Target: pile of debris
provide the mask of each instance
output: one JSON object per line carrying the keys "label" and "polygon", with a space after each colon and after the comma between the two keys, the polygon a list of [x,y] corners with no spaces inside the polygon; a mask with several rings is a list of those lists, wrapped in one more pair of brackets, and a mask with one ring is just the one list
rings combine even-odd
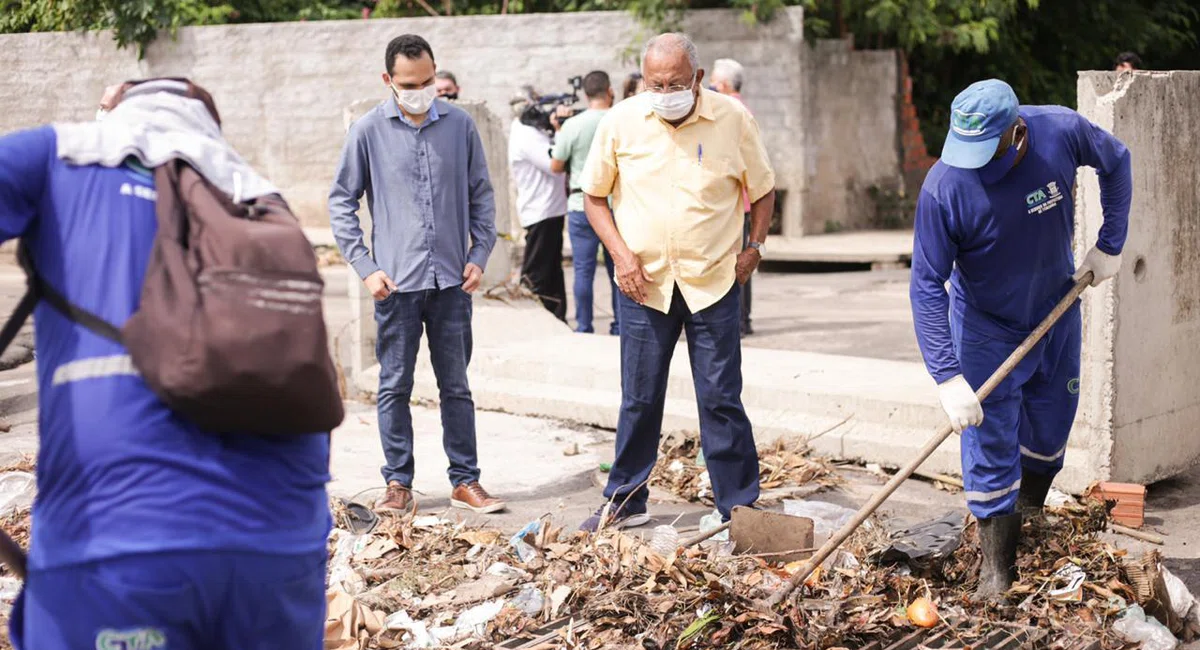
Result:
{"label": "pile of debris", "polygon": [[[769,445],[759,448],[760,487],[763,494],[763,501],[768,503],[803,494],[811,494],[837,484],[839,479],[830,462],[815,456],[803,440],[786,440],[781,438]],[[698,434],[691,432],[677,432],[664,436],[660,444],[659,459],[651,474],[650,486],[664,490],[685,501],[712,505],[712,487],[702,453]]]}
{"label": "pile of debris", "polygon": [[[28,548],[31,534],[31,506],[35,489],[36,462],[33,457],[26,456],[0,469],[0,528],[19,545],[23,548]],[[0,650],[13,650],[7,635],[8,621],[8,605],[14,600],[19,592],[21,581],[13,575],[7,566],[0,565],[0,600],[4,605],[0,610]]]}
{"label": "pile of debris", "polygon": [[955,636],[964,646],[1003,626],[1061,629],[1065,638],[1094,640],[1094,647],[1108,649],[1126,645],[1117,625],[1138,604],[1148,605],[1153,596],[1131,579],[1123,553],[1097,537],[1108,523],[1103,504],[1070,505],[1028,522],[1020,558],[1020,579],[1005,606],[973,604],[968,598],[980,563],[975,528],[960,515],[952,542],[933,556],[909,552],[914,561],[903,561],[904,534],[888,536],[878,519],[866,526],[773,612],[762,605],[803,563],[771,563],[768,558],[731,554],[726,543],[659,554],[653,541],[610,530],[592,536],[566,532],[542,518],[511,537],[435,516],[384,517],[368,535],[336,531],[332,551],[327,648],[588,648],[850,648],[912,632],[920,626],[951,624]]}

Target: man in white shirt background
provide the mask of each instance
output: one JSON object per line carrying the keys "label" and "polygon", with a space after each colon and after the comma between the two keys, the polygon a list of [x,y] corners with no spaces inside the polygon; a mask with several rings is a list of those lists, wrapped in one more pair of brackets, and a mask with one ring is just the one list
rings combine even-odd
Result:
{"label": "man in white shirt background", "polygon": [[521,226],[526,229],[526,243],[520,279],[536,296],[546,309],[565,323],[567,308],[562,256],[564,223],[567,208],[567,198],[564,175],[551,170],[550,150],[552,146],[551,133],[522,121],[522,117],[535,105],[537,94],[526,88],[514,96],[510,103],[514,117],[509,138],[509,160],[512,176],[517,189],[517,208]]}

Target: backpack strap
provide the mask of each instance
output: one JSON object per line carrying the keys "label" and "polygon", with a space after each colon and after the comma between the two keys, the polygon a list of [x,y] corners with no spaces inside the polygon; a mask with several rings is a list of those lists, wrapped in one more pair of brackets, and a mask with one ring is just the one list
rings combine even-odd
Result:
{"label": "backpack strap", "polygon": [[94,314],[69,302],[63,295],[43,280],[34,267],[27,243],[23,240],[19,243],[18,260],[26,275],[28,290],[0,332],[0,352],[3,352],[17,335],[39,300],[43,300],[70,320],[83,326],[98,335],[118,343],[122,343],[120,330],[109,322]]}

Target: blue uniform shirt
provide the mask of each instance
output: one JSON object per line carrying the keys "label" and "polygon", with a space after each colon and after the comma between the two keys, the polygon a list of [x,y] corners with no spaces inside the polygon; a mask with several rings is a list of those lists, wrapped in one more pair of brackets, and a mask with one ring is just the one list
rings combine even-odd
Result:
{"label": "blue uniform shirt", "polygon": [[[950,333],[951,310],[956,325],[988,337],[1014,342],[1024,339],[1070,289],[1075,268],[1072,248],[1074,220],[1073,193],[1078,166],[1092,166],[1098,171],[1104,220],[1096,246],[1107,254],[1120,254],[1125,241],[1131,193],[1130,154],[1121,142],[1071,109],[1054,106],[1021,106],[1020,113],[1028,127],[1028,149],[1021,162],[1006,173],[997,167],[1004,161],[994,161],[980,170],[960,169],[937,162],[926,177],[917,204],[910,293],[917,337],[929,373],[940,383],[961,373]],[[949,296],[943,286],[948,278],[951,286]]]}
{"label": "blue uniform shirt", "polygon": [[[349,130],[329,197],[330,220],[335,237],[345,259],[363,279],[382,268],[402,293],[461,286],[466,263],[473,263],[483,270],[497,238],[494,197],[480,135],[470,116],[460,108],[436,99],[425,120],[416,126],[401,114],[394,99],[387,99],[355,122]],[[365,193],[373,224],[370,249],[365,245],[357,210]]]}
{"label": "blue uniform shirt", "polygon": [[[218,435],[201,431],[169,410],[122,359],[127,351],[41,304],[35,310],[39,413],[38,494],[33,513],[30,567],[41,569],[84,563],[121,555],[176,550],[235,550],[280,554],[310,553],[324,548],[331,522],[325,486],[329,479],[329,437],[327,433],[281,439]],[[57,159],[54,129],[45,127],[0,138],[0,240],[25,237],[40,274],[71,301],[119,326],[136,310],[156,228],[154,180],[147,173],[128,167],[75,166]]]}

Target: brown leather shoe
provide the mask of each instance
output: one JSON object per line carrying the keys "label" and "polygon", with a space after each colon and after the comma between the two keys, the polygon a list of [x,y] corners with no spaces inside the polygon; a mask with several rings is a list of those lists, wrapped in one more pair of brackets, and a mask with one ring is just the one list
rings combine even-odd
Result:
{"label": "brown leather shoe", "polygon": [[410,488],[404,486],[397,482],[388,484],[386,492],[375,504],[375,510],[378,512],[402,512],[415,511],[416,505]]}
{"label": "brown leather shoe", "polygon": [[477,482],[461,483],[453,489],[451,500],[451,506],[458,508],[467,509],[482,514],[487,514],[505,510],[506,502],[492,496]]}

